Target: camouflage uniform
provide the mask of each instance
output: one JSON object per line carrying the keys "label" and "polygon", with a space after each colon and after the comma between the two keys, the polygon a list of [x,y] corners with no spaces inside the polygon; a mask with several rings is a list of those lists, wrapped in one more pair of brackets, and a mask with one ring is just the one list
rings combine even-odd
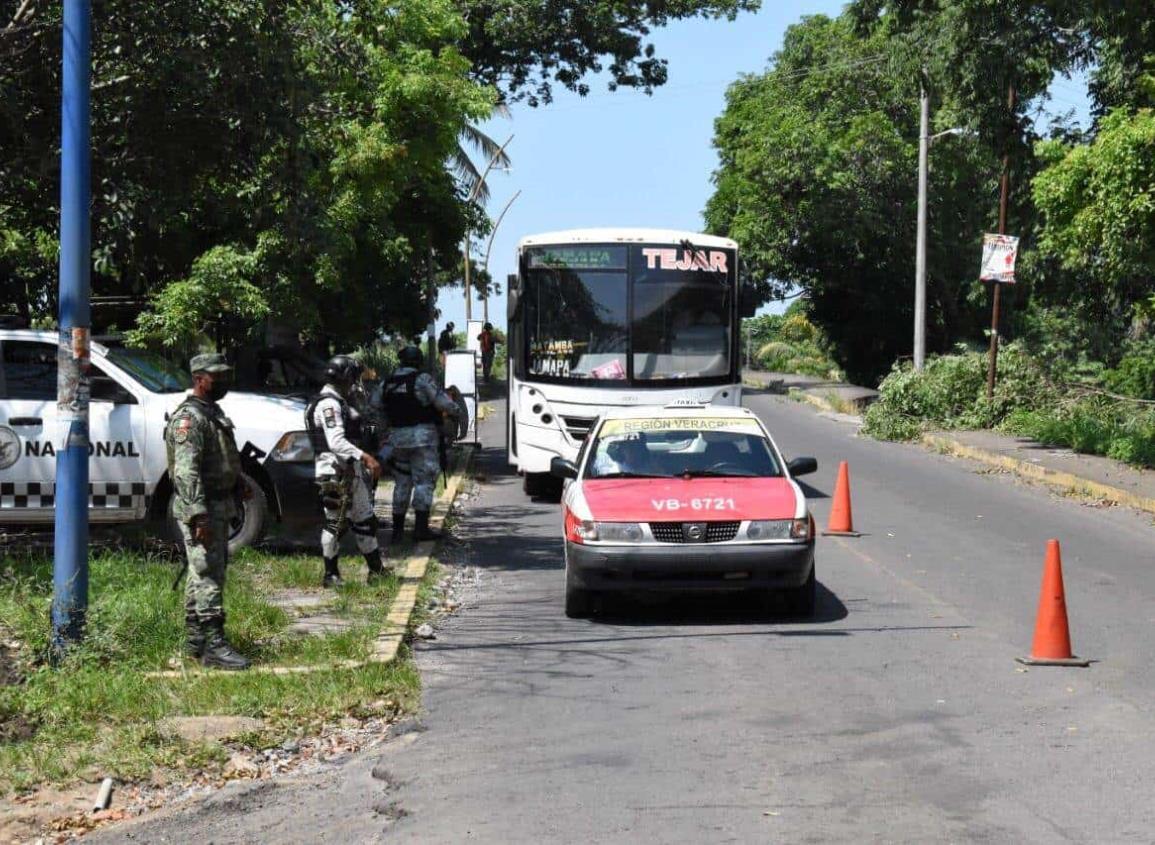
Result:
{"label": "camouflage uniform", "polygon": [[[216,402],[227,390],[231,368],[220,354],[195,355],[190,366],[193,375],[213,378],[206,398],[191,394],[172,414],[165,431],[169,475],[173,489],[173,513],[178,522],[185,549],[188,570],[185,597],[185,618],[188,654],[201,659],[205,666],[226,669],[248,669],[249,661],[233,649],[224,636],[223,594],[228,560],[228,540],[238,492],[242,492],[241,462],[231,423]],[[203,521],[208,532],[207,543],[197,539],[195,527]]]}
{"label": "camouflage uniform", "polygon": [[411,502],[419,521],[427,523],[440,466],[438,452],[440,413],[458,414],[458,406],[437,384],[432,376],[410,367],[399,367],[382,387],[381,395],[384,413],[390,425],[389,444],[392,448],[391,464],[394,481],[393,506],[394,540],[399,536],[399,530]]}
{"label": "camouflage uniform", "polygon": [[[165,434],[170,477],[173,485],[174,514],[179,523],[188,563],[185,603],[186,612],[206,621],[223,613],[223,591],[227,566],[230,523],[235,514],[235,492],[240,479],[240,459],[233,433],[233,425],[216,404],[189,396],[172,415]],[[211,540],[208,546],[193,542],[191,526],[194,517],[207,513]]]}

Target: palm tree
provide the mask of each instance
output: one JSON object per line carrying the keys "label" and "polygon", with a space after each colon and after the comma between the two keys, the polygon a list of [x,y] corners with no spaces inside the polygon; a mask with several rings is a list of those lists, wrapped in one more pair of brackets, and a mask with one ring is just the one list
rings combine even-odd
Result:
{"label": "palm tree", "polygon": [[[504,169],[510,167],[511,161],[500,144],[474,125],[466,125],[461,134],[461,142],[451,157],[450,164],[466,190],[468,196],[472,196],[484,206],[490,198],[490,193],[482,172],[470,156],[467,147],[471,148],[482,155],[482,160],[499,169]],[[494,113],[507,119],[511,116],[508,107],[502,104],[495,107]]]}

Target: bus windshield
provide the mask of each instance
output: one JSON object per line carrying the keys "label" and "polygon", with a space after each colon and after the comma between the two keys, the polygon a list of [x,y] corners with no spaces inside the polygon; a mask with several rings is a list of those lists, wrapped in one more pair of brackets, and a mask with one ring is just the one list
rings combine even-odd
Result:
{"label": "bus windshield", "polygon": [[735,257],[732,250],[707,249],[686,243],[682,247],[639,245],[540,247],[528,249],[523,266],[524,371],[527,377],[555,380],[648,383],[673,380],[725,380],[732,375],[732,360],[735,284]]}

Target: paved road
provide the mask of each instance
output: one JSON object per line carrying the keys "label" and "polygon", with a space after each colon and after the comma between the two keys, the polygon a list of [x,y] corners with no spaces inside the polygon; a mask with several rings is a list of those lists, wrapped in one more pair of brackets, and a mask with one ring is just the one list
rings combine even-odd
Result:
{"label": "paved road", "polygon": [[[753,395],[747,402],[768,422],[788,456],[814,454],[822,467],[811,479],[814,511],[824,523],[838,459],[850,461],[855,524],[867,536],[819,540],[820,612],[813,622],[767,621],[739,603],[696,600],[616,607],[607,619],[575,621],[563,617],[557,504],[526,501],[516,478],[503,473],[499,448],[486,448],[484,494],[465,506],[459,531],[469,539],[469,562],[486,573],[478,594],[419,654],[426,687],[422,729],[323,776],[227,793],[190,812],[127,829],[99,841],[131,841],[304,842],[1151,842],[1155,833],[1155,726],[1152,715],[1155,602],[1154,528],[1133,513],[1078,505],[915,447],[856,439],[853,428],[781,398]],[[1099,661],[1091,669],[1024,669],[1012,660],[1030,647],[1045,539],[1061,538],[1075,650]]]}

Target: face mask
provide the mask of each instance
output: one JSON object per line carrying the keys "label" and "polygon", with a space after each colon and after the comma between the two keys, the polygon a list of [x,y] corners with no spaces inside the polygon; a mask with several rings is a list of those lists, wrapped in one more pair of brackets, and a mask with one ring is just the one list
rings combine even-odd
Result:
{"label": "face mask", "polygon": [[214,380],[209,391],[209,397],[212,402],[219,402],[229,392],[230,386],[228,381]]}

